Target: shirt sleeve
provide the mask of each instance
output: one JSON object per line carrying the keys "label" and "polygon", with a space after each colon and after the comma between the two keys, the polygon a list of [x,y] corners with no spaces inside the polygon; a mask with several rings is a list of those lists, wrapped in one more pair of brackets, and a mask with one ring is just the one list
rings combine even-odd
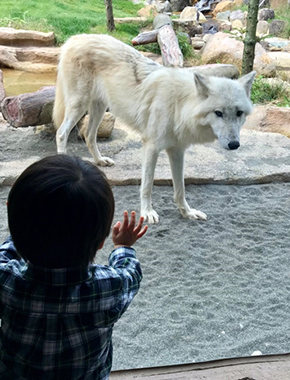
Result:
{"label": "shirt sleeve", "polygon": [[130,247],[120,247],[114,250],[113,250],[109,258],[109,265],[116,271],[118,275],[122,280],[122,300],[123,306],[122,315],[128,307],[137,293],[139,289],[142,278],[142,272],[140,263],[136,256],[135,250]]}
{"label": "shirt sleeve", "polygon": [[2,245],[0,245],[0,264],[7,263],[11,260],[15,260],[24,261],[18,254],[15,247],[11,236],[9,236]]}

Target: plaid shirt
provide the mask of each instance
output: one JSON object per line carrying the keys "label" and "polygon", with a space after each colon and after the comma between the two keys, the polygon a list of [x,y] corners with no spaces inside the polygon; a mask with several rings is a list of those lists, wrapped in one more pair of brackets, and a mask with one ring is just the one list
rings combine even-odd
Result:
{"label": "plaid shirt", "polygon": [[136,258],[134,249],[122,247],[113,251],[109,258],[109,266],[92,265],[87,268],[46,269],[33,266],[18,257],[12,239],[8,239],[0,248],[0,316],[1,320],[0,337],[0,379],[20,380],[24,379],[35,380],[99,380],[108,379],[112,364],[112,332],[114,323],[119,319],[131,302],[138,291],[142,275],[139,262]]}

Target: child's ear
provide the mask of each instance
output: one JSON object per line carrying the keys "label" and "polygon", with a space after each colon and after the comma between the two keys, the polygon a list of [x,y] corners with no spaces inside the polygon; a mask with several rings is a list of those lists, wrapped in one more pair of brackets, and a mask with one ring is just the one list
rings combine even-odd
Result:
{"label": "child's ear", "polygon": [[105,239],[100,245],[98,248],[98,250],[102,249],[104,245],[105,241]]}

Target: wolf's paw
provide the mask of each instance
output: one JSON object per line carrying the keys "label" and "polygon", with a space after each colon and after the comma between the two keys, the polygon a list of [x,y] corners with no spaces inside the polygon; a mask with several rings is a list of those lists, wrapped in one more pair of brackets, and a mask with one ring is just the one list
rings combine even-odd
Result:
{"label": "wolf's paw", "polygon": [[111,159],[108,157],[101,157],[97,163],[97,165],[102,166],[111,166],[115,165],[115,162]]}
{"label": "wolf's paw", "polygon": [[141,212],[141,216],[145,217],[144,218],[144,221],[148,223],[149,224],[157,224],[159,221],[159,215],[155,212],[156,211],[152,209],[150,210]]}
{"label": "wolf's paw", "polygon": [[204,213],[198,210],[194,209],[189,209],[189,210],[186,215],[184,215],[182,216],[186,217],[190,219],[201,220],[207,220],[207,215]]}

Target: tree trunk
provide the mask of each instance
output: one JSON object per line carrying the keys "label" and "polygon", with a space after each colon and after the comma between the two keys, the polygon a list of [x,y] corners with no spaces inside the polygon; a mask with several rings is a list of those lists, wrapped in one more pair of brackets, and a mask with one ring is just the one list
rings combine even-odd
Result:
{"label": "tree trunk", "polygon": [[107,29],[110,33],[111,32],[115,30],[115,26],[113,12],[112,0],[104,0],[105,2],[107,18]]}
{"label": "tree trunk", "polygon": [[247,30],[244,42],[244,47],[242,63],[242,76],[252,71],[253,69],[255,54],[256,38],[257,18],[258,16],[259,0],[250,0],[248,7],[247,26]]}

